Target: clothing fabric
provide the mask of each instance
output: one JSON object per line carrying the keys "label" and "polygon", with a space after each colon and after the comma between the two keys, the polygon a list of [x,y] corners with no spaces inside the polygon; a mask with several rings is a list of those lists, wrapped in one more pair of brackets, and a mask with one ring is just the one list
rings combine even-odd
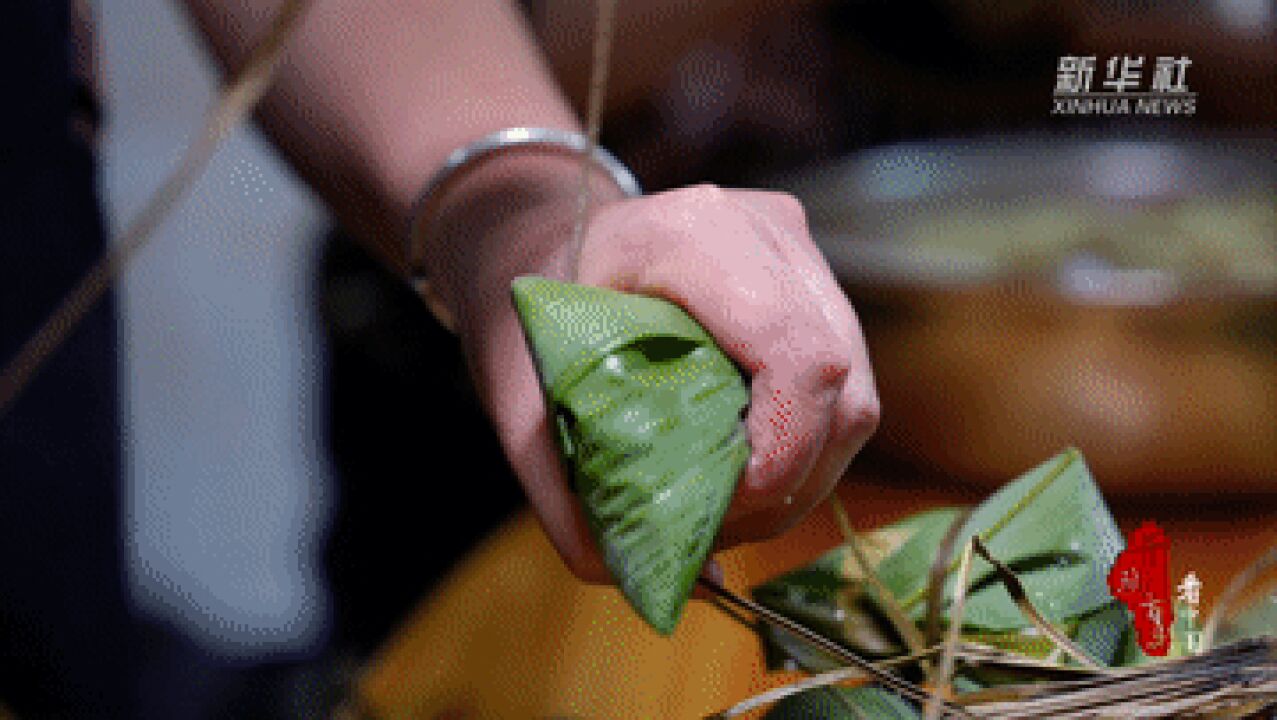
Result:
{"label": "clothing fabric", "polygon": [[[120,469],[113,302],[108,297],[93,309],[0,419],[0,698],[22,717],[136,717],[131,619],[126,596],[119,523]],[[83,121],[89,92],[73,68],[69,8],[65,3],[34,1],[9,4],[0,31],[0,94],[12,101],[0,118],[0,358],[7,362],[104,249],[104,231],[97,201],[92,151],[76,124]]]}

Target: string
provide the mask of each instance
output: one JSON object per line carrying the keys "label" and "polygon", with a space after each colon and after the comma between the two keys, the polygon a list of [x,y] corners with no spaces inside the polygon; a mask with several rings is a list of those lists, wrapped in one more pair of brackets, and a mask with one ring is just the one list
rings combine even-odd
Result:
{"label": "string", "polygon": [[[927,692],[912,683],[865,659],[838,643],[783,615],[755,601],[739,596],[708,577],[702,576],[696,580],[717,598],[731,605],[748,611],[765,621],[796,635],[815,646],[829,653],[869,676],[876,682],[906,697],[919,701],[926,700],[929,696]],[[970,718],[971,714],[944,699],[938,699],[937,709],[944,711],[944,717]]]}
{"label": "string", "polygon": [[597,147],[603,100],[605,95],[610,63],[610,55],[615,22],[616,0],[599,0],[597,6],[590,82],[588,92],[587,121],[587,145],[582,155],[577,211],[570,248],[569,265],[570,277],[574,282],[577,278],[581,245],[591,205],[590,175],[592,168],[592,157]]}
{"label": "string", "polygon": [[143,208],[116,240],[90,268],[5,367],[0,377],[0,417],[4,414],[39,370],[152,238],[155,230],[170,214],[198,178],[222,141],[245,119],[269,87],[285,46],[308,4],[307,0],[285,0],[261,41],[253,48],[243,66],[223,88],[199,135],[183,156],[178,167],[150,197]]}

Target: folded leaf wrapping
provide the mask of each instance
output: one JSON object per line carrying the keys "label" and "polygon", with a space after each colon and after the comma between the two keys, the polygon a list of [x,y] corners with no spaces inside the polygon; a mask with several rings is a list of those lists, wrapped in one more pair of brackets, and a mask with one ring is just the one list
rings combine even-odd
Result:
{"label": "folded leaf wrapping", "polygon": [[[1070,449],[1020,476],[985,500],[965,520],[949,550],[941,623],[947,626],[956,582],[957,559],[971,537],[978,534],[990,551],[1016,574],[1039,612],[1092,657],[1107,665],[1133,665],[1143,657],[1130,640],[1128,613],[1109,595],[1104,577],[1125,543],[1079,451]],[[757,601],[863,654],[892,658],[908,652],[898,634],[887,624],[858,564],[845,544],[807,565],[764,583],[752,591]],[[861,536],[874,574],[921,630],[925,627],[929,570],[951,525],[963,516],[959,508],[933,508]],[[962,623],[962,638],[1029,657],[1046,657],[1055,647],[1033,627],[1002,584],[995,580],[993,566],[978,557],[972,561]],[[885,690],[875,694],[827,688],[803,693],[778,704],[766,715],[767,720],[818,717],[829,720],[865,717],[921,718],[923,714],[893,695],[891,709],[883,709]],[[806,669],[820,671],[839,666],[839,662],[782,629],[759,626],[770,666],[791,661]],[[972,689],[1007,682],[1020,676],[999,676],[994,668],[963,668],[954,678]]]}
{"label": "folded leaf wrapping", "polygon": [[[985,500],[968,516],[949,551],[945,598],[953,598],[958,557],[972,535],[979,534],[991,552],[1016,573],[1039,611],[1102,663],[1117,663],[1124,656],[1128,616],[1107,590],[1105,575],[1125,543],[1079,451],[1069,450],[1022,475]],[[754,599],[863,653],[887,657],[905,652],[899,638],[880,619],[876,601],[864,586],[863,579],[846,546],[841,546],[809,565],[754,588]],[[928,573],[945,534],[961,512],[956,508],[935,508],[865,535],[865,544],[877,552],[871,559],[875,574],[919,628],[925,626]],[[1002,585],[994,580],[992,566],[977,557],[972,564],[963,618],[964,639],[1042,657],[1054,646],[1035,630]],[[773,664],[787,658],[813,669],[829,669],[831,661],[783,631],[765,627],[762,631]],[[940,613],[941,623],[948,623],[948,605]]]}
{"label": "folded leaf wrapping", "polygon": [[647,622],[664,635],[673,631],[709,552],[750,450],[741,419],[749,394],[739,370],[698,323],[677,306],[660,299],[534,277],[515,279],[512,294],[557,427],[562,456],[608,567],[629,602]]}

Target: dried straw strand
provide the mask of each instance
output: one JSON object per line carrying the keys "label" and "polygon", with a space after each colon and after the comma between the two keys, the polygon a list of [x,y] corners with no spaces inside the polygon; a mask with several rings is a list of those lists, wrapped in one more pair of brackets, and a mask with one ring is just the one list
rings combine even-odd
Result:
{"label": "dried straw strand", "polygon": [[719,713],[707,716],[707,720],[728,720],[767,706],[799,693],[855,679],[867,679],[866,674],[855,667],[844,667],[822,673],[776,688],[763,692],[746,699]]}
{"label": "dried straw strand", "polygon": [[1203,650],[1209,650],[1213,645],[1214,639],[1229,607],[1233,604],[1246,588],[1250,586],[1257,578],[1269,569],[1277,566],[1277,546],[1274,546],[1261,555],[1245,568],[1234,576],[1225,590],[1216,601],[1209,617],[1203,628],[1201,638]]}
{"label": "dried straw strand", "polygon": [[[1270,638],[1236,643],[1205,654],[1158,662],[1121,673],[1100,676],[1090,680],[1043,683],[997,688],[1002,692],[1017,696],[1014,700],[966,705],[974,714],[983,717],[1031,720],[1035,718],[1174,717],[1249,702],[1262,705],[1277,703],[1277,641]],[[982,692],[961,696],[959,702],[970,703]]]}
{"label": "dried straw strand", "polygon": [[[906,698],[920,702],[928,697],[927,691],[883,668],[834,641],[781,614],[755,602],[742,597],[728,590],[710,578],[702,576],[697,581],[714,595],[731,604],[753,613],[761,619],[790,632],[867,674],[874,681]],[[937,698],[947,716],[970,718],[970,714],[954,703]]]}
{"label": "dried straw strand", "polygon": [[569,270],[573,279],[577,277],[580,251],[591,203],[590,177],[593,154],[598,143],[603,101],[606,91],[615,21],[615,15],[617,0],[599,0],[595,27],[587,113],[587,146],[582,154],[577,212],[570,249]]}
{"label": "dried straw strand", "polygon": [[948,572],[948,560],[959,540],[960,534],[974,510],[969,508],[960,512],[949,525],[929,568],[926,595],[927,604],[925,633],[926,645],[933,645],[941,640],[941,625],[940,620],[943,607],[943,599],[944,587]]}
{"label": "dried straw strand", "polygon": [[1010,568],[990,554],[978,537],[972,537],[972,544],[978,554],[993,566],[998,577],[1021,612],[1033,624],[1036,629],[1055,643],[1057,649],[1071,656],[1086,667],[1097,668],[1102,665],[1046,620],[1032,603],[1022,583]]}
{"label": "dried straw strand", "polygon": [[[830,503],[847,545],[868,585],[872,587],[879,600],[879,606],[906,645],[911,654],[921,653],[928,645],[916,625],[907,615],[892,592],[880,579],[865,554],[863,548],[846,512],[837,494],[830,494]],[[923,672],[928,675],[932,672],[927,662],[921,661]]]}
{"label": "dried straw strand", "polygon": [[4,414],[37,372],[150,240],[155,230],[169,215],[198,178],[222,141],[246,118],[270,85],[286,45],[309,3],[305,0],[285,0],[263,37],[251,51],[243,66],[222,89],[199,135],[182,157],[178,167],[151,196],[143,208],[112,245],[94,264],[25,343],[0,375],[0,417]]}
{"label": "dried straw strand", "polygon": [[[1079,461],[1079,453],[1071,448],[1063,454],[1055,465],[1016,502],[1008,511],[993,524],[978,534],[984,542],[989,542],[1044,491],[1074,462]],[[925,597],[928,589],[925,585],[901,603],[906,610],[910,609]],[[954,559],[945,569],[945,577],[956,570],[961,559]]]}
{"label": "dried straw strand", "polygon": [[926,704],[924,720],[936,720],[939,716],[940,705],[942,698],[950,693],[950,682],[954,668],[955,653],[961,639],[961,626],[966,600],[974,543],[974,538],[967,545],[961,556],[955,588],[949,627],[940,665],[932,680],[932,693]]}

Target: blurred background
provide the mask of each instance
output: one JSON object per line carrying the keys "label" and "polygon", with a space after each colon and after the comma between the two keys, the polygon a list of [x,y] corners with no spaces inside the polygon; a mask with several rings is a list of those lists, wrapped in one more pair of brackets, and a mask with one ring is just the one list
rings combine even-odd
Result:
{"label": "blurred background", "polygon": [[[807,201],[812,227],[863,318],[884,401],[884,429],[863,460],[891,475],[954,479],[990,488],[1067,444],[1081,445],[1107,494],[1137,496],[1150,488],[1198,504],[1208,486],[1265,501],[1277,476],[1277,171],[1277,4],[1269,0],[956,2],[678,2],[622,3],[603,141],[631,166],[649,191],[701,181],[788,188]],[[339,231],[253,128],[238,131],[120,287],[131,584],[140,606],[199,650],[231,694],[248,697],[235,717],[303,717],[321,706],[471,545],[521,506],[521,496],[472,400],[457,347],[414,297]],[[102,193],[113,229],[129,218],[175,164],[213,95],[213,68],[175,6],[165,0],[116,0],[99,8],[106,113]],[[1097,87],[1109,57],[1145,55],[1145,83],[1157,54],[1191,58],[1185,81],[1198,98],[1192,116],[1056,116],[1051,101],[1062,56],[1095,55]],[[578,107],[583,106],[593,4],[577,0],[531,0],[524,5],[559,77]],[[453,527],[431,524],[431,507],[449,507]],[[421,452],[423,437],[437,437],[437,451]]]}
{"label": "blurred background", "polygon": [[[702,181],[787,189],[805,201],[813,233],[861,315],[885,412],[871,455],[903,462],[906,468],[993,487],[1061,447],[1080,446],[1110,496],[1155,491],[1166,501],[1201,502],[1205,488],[1267,496],[1277,475],[1277,304],[1277,63],[1277,6],[1270,2],[937,2],[902,5],[875,2],[705,3],[690,13],[677,1],[622,8],[604,139],[652,190]],[[1080,90],[1115,108],[1114,79],[1128,60],[1136,67],[1128,90],[1155,99],[1173,77],[1156,66],[1182,63],[1177,90],[1195,93],[1195,112],[1140,113],[1134,98],[1126,109],[1058,115],[1052,97],[1070,99],[1067,67],[1079,56],[1094,64]],[[559,74],[582,108],[590,37],[588,3],[546,0],[533,15]]]}
{"label": "blurred background", "polygon": [[[247,127],[228,140],[181,210],[166,224],[145,256],[132,267],[121,286],[122,368],[133,585],[143,605],[175,622],[221,652],[234,653],[247,646],[286,651],[308,646],[319,636],[329,609],[316,574],[318,551],[331,504],[331,470],[320,440],[323,425],[321,327],[314,299],[314,272],[319,250],[314,240],[328,222],[320,205],[291,175],[257,132]],[[211,101],[218,79],[176,3],[159,0],[121,0],[102,7],[100,29],[107,112],[102,151],[102,193],[112,229],[128,222],[176,163]]]}
{"label": "blurred background", "polygon": [[[328,640],[333,607],[321,560],[336,490],[323,438],[324,417],[322,328],[316,302],[318,238],[328,225],[325,209],[293,177],[255,128],[245,127],[228,139],[180,209],[159,229],[151,246],[124,276],[118,288],[127,557],[132,598],[152,625],[153,679],[145,690],[158,713],[176,717],[272,715],[270,696],[296,682],[290,670],[299,660],[313,661]],[[101,193],[112,236],[129,221],[174,167],[202,121],[220,79],[178,4],[161,0],[118,0],[97,7],[104,118],[101,146]],[[306,711],[305,692],[286,701],[290,714]]]}
{"label": "blurred background", "polygon": [[[314,717],[356,659],[364,659],[463,552],[522,503],[522,495],[472,397],[457,344],[407,288],[334,227],[318,200],[298,181],[256,128],[247,125],[229,137],[179,210],[168,220],[119,284],[127,545],[132,596],[156,629],[153,652],[173,659],[150,688],[176,716],[196,717],[200,706],[233,718]],[[219,81],[216,69],[178,4],[167,0],[118,0],[98,7],[103,92],[102,197],[112,234],[128,222],[173,168],[200,125]],[[449,523],[425,522],[440,507],[448,508]],[[438,443],[430,454],[420,450],[426,437]],[[489,483],[476,494],[475,476]]]}

